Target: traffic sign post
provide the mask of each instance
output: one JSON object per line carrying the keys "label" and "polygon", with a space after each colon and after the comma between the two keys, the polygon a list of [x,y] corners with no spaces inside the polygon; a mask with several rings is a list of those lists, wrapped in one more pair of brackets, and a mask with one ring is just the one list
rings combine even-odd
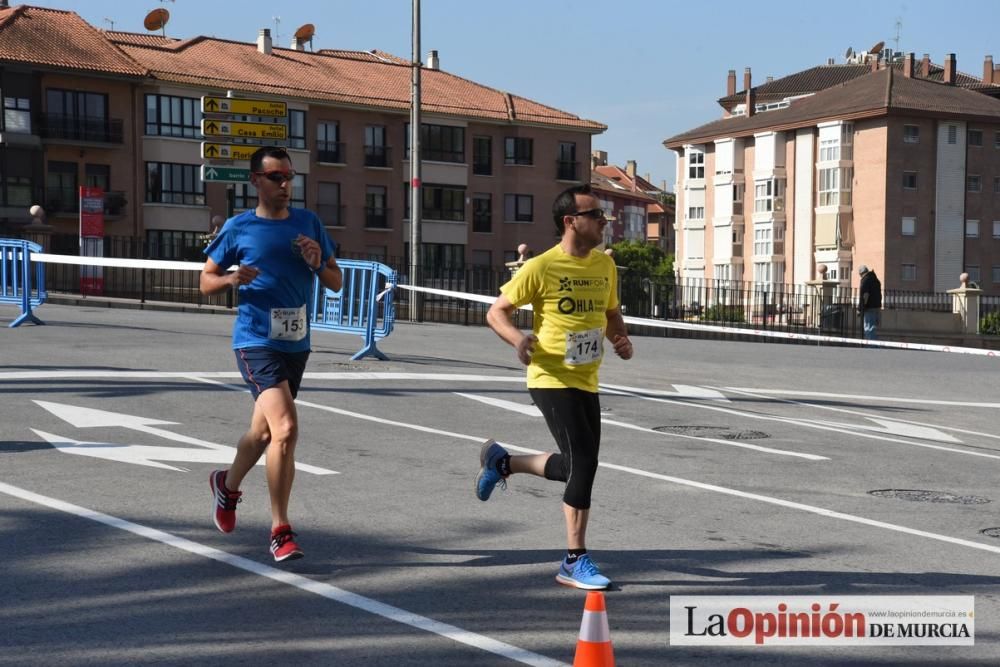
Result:
{"label": "traffic sign post", "polygon": [[248,169],[229,167],[223,167],[203,164],[201,167],[201,180],[205,182],[244,183],[249,182],[251,171]]}
{"label": "traffic sign post", "polygon": [[245,144],[226,144],[206,142],[201,142],[201,155],[202,159],[247,161],[260,146]]}
{"label": "traffic sign post", "polygon": [[286,124],[273,123],[236,122],[202,118],[202,133],[206,136],[238,137],[248,139],[263,139],[286,140],[288,133]]}
{"label": "traffic sign post", "polygon": [[237,98],[202,96],[202,113],[214,113],[257,116],[278,117],[287,117],[287,104],[284,102],[260,99]]}

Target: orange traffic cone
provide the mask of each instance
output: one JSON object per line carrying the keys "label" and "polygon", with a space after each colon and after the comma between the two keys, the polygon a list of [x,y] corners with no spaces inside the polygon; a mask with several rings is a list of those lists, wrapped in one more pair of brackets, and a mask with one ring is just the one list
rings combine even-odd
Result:
{"label": "orange traffic cone", "polygon": [[604,595],[599,591],[590,591],[587,595],[573,667],[614,667],[615,663],[606,610]]}

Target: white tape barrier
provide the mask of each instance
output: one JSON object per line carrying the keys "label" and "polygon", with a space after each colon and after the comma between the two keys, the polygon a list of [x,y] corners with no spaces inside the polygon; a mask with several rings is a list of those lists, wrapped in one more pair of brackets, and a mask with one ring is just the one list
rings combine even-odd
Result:
{"label": "white tape barrier", "polygon": [[[861,346],[923,351],[943,352],[994,357],[998,356],[997,351],[975,348],[889,341],[871,340],[813,334],[772,331],[673,321],[647,319],[628,316],[623,318],[627,324],[666,329],[688,330],[752,336],[790,340],[823,342],[824,343],[844,343]],[[491,304],[496,301],[496,297],[471,294],[455,291],[398,284],[397,288]],[[530,305],[523,308],[530,310]]]}

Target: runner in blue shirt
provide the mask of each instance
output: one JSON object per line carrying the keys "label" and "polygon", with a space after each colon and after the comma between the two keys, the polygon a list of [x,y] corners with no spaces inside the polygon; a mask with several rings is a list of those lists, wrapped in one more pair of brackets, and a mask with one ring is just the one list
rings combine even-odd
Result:
{"label": "runner in blue shirt", "polygon": [[218,294],[236,286],[239,290],[239,307],[233,330],[232,344],[239,368],[255,400],[250,428],[240,439],[234,461],[228,470],[216,470],[210,475],[215,525],[225,534],[235,529],[237,503],[241,501],[240,483],[265,452],[272,519],[270,551],[277,562],[298,558],[304,554],[295,541],[288,516],[288,506],[294,474],[294,452],[298,434],[298,422],[295,401],[310,351],[309,320],[314,275],[328,289],[340,290],[343,276],[334,256],[335,248],[318,217],[312,211],[288,207],[295,173],[287,151],[278,147],[262,147],[250,157],[251,183],[258,191],[258,206],[229,219],[205,251],[207,259],[199,280],[202,294]]}

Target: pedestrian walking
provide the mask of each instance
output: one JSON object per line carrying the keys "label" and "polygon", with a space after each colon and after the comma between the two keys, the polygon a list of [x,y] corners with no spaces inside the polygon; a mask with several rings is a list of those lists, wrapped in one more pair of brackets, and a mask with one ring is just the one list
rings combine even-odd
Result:
{"label": "pedestrian walking", "polygon": [[880,323],[880,313],[882,305],[882,297],[881,284],[875,272],[869,269],[866,265],[862,264],[859,268],[860,281],[858,309],[863,321],[863,337],[867,340],[876,340],[878,327]]}

